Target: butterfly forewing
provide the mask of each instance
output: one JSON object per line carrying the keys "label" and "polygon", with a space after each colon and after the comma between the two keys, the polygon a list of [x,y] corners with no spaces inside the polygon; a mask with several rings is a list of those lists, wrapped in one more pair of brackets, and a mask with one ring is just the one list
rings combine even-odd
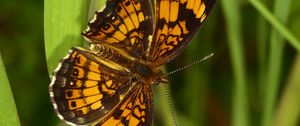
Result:
{"label": "butterfly forewing", "polygon": [[201,25],[206,19],[212,8],[216,0],[156,0],[155,10],[156,20],[155,31],[154,35],[148,56],[150,61],[154,62],[155,66],[161,65],[175,58],[179,53],[183,51],[184,47],[188,44]]}
{"label": "butterfly forewing", "polygon": [[103,44],[108,44],[120,49],[124,51],[130,55],[138,58],[143,57],[144,53],[148,47],[149,42],[149,38],[153,33],[154,26],[152,12],[152,6],[150,0],[107,0],[107,4],[103,11],[97,12],[94,18],[88,25],[87,31],[82,32],[84,36],[93,43]]}

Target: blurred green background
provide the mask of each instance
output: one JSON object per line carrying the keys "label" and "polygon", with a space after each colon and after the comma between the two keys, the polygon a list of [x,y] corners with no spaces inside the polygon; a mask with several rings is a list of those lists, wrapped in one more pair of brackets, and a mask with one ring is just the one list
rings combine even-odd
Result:
{"label": "blurred green background", "polygon": [[[176,115],[176,122],[181,126],[201,126],[296,126],[300,125],[300,58],[299,54],[300,48],[299,44],[300,32],[300,0],[219,0],[213,10],[210,16],[186,50],[173,61],[167,64],[167,70],[171,71],[186,65],[211,53],[215,53],[213,57],[170,76],[171,82],[169,86]],[[42,126],[64,125],[55,114],[49,98],[48,87],[50,81],[48,72],[51,73],[61,57],[67,54],[67,50],[73,46],[80,45],[84,42],[79,32],[84,30],[88,20],[93,11],[104,1],[94,0],[90,1],[82,0],[26,0],[8,0],[0,3],[0,51],[14,98],[21,125],[28,126]],[[161,85],[153,86],[155,101],[155,110],[154,125],[172,125],[172,119],[166,93]],[[3,116],[8,112],[3,106],[8,103],[1,101],[10,93],[1,93],[0,99],[0,124],[7,125],[13,124],[4,121],[12,117]],[[5,92],[3,86],[7,81],[1,81],[0,86],[0,92]],[[0,69],[0,80],[6,77],[1,72],[5,73],[4,69]],[[64,32],[59,35],[69,35],[68,37],[55,35],[57,32]],[[52,50],[59,50],[58,53]],[[0,68],[2,64],[0,58]]]}

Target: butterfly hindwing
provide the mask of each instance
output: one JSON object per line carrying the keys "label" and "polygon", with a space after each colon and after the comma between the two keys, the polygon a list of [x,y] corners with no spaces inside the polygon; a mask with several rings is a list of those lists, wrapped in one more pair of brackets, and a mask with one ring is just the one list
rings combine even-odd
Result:
{"label": "butterfly hindwing", "polygon": [[88,24],[88,28],[82,33],[91,43],[106,44],[113,46],[126,52],[131,56],[139,58],[143,56],[145,52],[148,47],[149,41],[149,36],[153,34],[154,24],[153,26],[152,6],[150,0],[107,0],[106,6],[101,12],[96,12],[94,19]]}
{"label": "butterfly hindwing", "polygon": [[134,86],[130,93],[128,93],[127,97],[126,95],[119,106],[115,108],[113,112],[110,114],[104,119],[97,124],[97,126],[151,126],[152,122],[153,114],[153,106],[152,93],[150,85],[144,85],[139,83]]}
{"label": "butterfly hindwing", "polygon": [[98,120],[105,117],[111,111],[121,102],[121,98],[127,94],[132,87],[128,73],[117,69],[113,69],[109,66],[105,65],[101,59],[95,59],[96,55],[90,51],[85,49],[79,48],[74,48],[70,51],[69,55],[64,58],[56,70],[49,88],[50,90],[50,95],[54,106],[58,114],[61,118],[70,123],[75,124],[88,124],[93,123]]}
{"label": "butterfly hindwing", "polygon": [[184,47],[188,44],[203,22],[205,21],[213,6],[216,0],[156,0],[155,10],[156,20],[155,31],[154,35],[148,56],[150,61],[155,62],[155,66],[158,66],[171,60],[176,57],[179,53],[183,51]]}

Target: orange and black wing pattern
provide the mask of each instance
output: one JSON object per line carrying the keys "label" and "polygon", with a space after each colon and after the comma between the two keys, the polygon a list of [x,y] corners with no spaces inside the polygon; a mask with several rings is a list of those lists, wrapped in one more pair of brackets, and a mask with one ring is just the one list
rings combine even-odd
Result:
{"label": "orange and black wing pattern", "polygon": [[94,19],[90,21],[86,30],[82,34],[92,43],[102,44],[111,46],[122,50],[126,52],[133,57],[140,58],[144,56],[146,51],[149,46],[149,38],[153,33],[154,26],[152,12],[152,6],[150,0],[107,0],[106,7],[102,10],[96,13]]}
{"label": "orange and black wing pattern", "polygon": [[103,10],[96,12],[94,19],[90,21],[87,28],[82,34],[90,43],[90,49],[78,48],[72,48],[67,56],[63,58],[61,62],[55,70],[49,89],[51,99],[58,116],[68,124],[77,125],[116,126],[151,126],[153,117],[153,103],[151,87],[152,82],[156,82],[157,78],[162,79],[160,71],[156,71],[156,68],[171,60],[182,51],[192,38],[200,26],[205,21],[216,0],[156,0],[155,4],[155,24],[153,20],[152,7],[150,0],[107,0],[106,6]]}
{"label": "orange and black wing pattern", "polygon": [[152,93],[150,85],[147,85],[139,83],[141,84],[136,84],[128,95],[126,96],[125,97],[120,105],[114,109],[115,110],[96,125],[98,126],[151,126],[152,122],[153,114],[153,106]]}
{"label": "orange and black wing pattern", "polygon": [[120,104],[125,96],[131,89],[133,87],[127,72],[121,69],[116,66],[114,68],[111,63],[109,67],[105,60],[102,59],[97,55],[88,50],[80,48],[73,48],[68,55],[64,58],[55,71],[52,81],[49,88],[50,95],[54,106],[60,118],[71,124],[75,124],[79,125],[95,123],[96,122],[103,118],[111,112],[116,110],[113,109]]}
{"label": "orange and black wing pattern", "polygon": [[156,0],[155,11],[155,15],[156,20],[155,31],[150,48],[149,55],[148,53],[149,60],[155,63],[155,66],[158,66],[171,60],[178,55],[191,40],[201,25],[206,19],[216,1],[217,0]]}

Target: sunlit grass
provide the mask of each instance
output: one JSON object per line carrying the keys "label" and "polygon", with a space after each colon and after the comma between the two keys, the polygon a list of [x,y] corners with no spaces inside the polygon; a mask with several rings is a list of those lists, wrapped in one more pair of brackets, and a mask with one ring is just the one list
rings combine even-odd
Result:
{"label": "sunlit grass", "polygon": [[83,46],[83,38],[81,35],[81,33],[87,24],[88,13],[89,7],[88,9],[89,1],[85,0],[82,0],[74,2],[74,0],[45,0],[44,17],[45,41],[45,45],[47,62],[49,74],[51,75],[53,71],[62,57],[66,55],[71,47]]}
{"label": "sunlit grass", "polygon": [[0,109],[0,125],[3,126],[20,126],[20,124],[18,114],[15,103],[13,94],[12,94],[9,82],[7,76],[4,64],[2,59],[1,52],[0,55]]}
{"label": "sunlit grass", "polygon": [[300,110],[300,101],[299,97],[300,93],[300,80],[299,76],[300,70],[300,55],[298,54],[294,61],[293,65],[291,68],[291,72],[288,79],[285,83],[286,85],[282,94],[280,97],[280,100],[275,108],[274,116],[273,118],[272,125],[275,126],[296,126],[298,122],[299,124]]}

